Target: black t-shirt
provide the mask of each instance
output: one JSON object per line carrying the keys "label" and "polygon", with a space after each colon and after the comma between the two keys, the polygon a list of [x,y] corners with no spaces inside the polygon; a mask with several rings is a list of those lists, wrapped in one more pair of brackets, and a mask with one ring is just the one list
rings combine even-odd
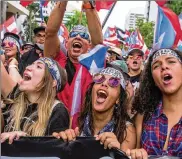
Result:
{"label": "black t-shirt", "polygon": [[[56,101],[54,106],[53,107],[51,115],[49,119],[47,127],[44,135],[47,136],[52,135],[53,132],[58,132],[63,131],[69,128],[69,116],[68,112],[63,103]],[[30,115],[34,113],[36,113],[38,104],[34,103],[32,103],[27,106],[27,109],[24,115],[21,120],[20,128],[22,132],[25,122],[33,123],[38,117],[38,115],[33,118],[30,118]],[[4,108],[2,109],[4,117],[5,125],[5,132],[9,123],[10,125],[10,112],[12,105],[13,104],[9,104]],[[11,99],[15,99],[19,94],[20,92],[17,85],[12,92],[13,93],[10,93],[8,97]]]}
{"label": "black t-shirt", "polygon": [[130,81],[134,88],[135,91],[138,87],[139,88],[140,79],[141,73],[135,76],[130,76]]}

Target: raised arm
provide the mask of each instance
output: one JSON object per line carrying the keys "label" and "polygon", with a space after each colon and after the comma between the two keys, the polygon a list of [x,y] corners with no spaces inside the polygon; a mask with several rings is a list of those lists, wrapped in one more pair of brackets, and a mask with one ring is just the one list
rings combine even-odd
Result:
{"label": "raised arm", "polygon": [[46,57],[50,57],[55,58],[56,56],[60,51],[60,42],[57,34],[60,28],[60,26],[62,23],[62,22],[66,8],[67,4],[67,1],[58,1],[54,9],[52,11],[48,20],[47,26],[46,29],[46,34],[44,50],[44,54]]}
{"label": "raised arm", "polygon": [[[91,37],[92,47],[93,47],[98,44],[102,44],[103,43],[103,39],[102,28],[98,14],[96,10],[97,9],[85,9],[87,20],[89,32]],[[84,1],[84,3],[89,3],[85,1]]]}
{"label": "raised arm", "polygon": [[3,64],[2,63],[1,61],[1,92],[3,97],[6,98],[11,92],[16,85],[17,83],[14,81],[12,79],[7,72]]}

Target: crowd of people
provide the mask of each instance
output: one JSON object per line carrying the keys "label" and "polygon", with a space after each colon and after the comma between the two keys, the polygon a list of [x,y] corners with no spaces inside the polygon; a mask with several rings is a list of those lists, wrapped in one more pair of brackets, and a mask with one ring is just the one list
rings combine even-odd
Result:
{"label": "crowd of people", "polygon": [[5,33],[1,48],[5,51],[1,53],[1,143],[8,139],[10,144],[15,140],[22,136],[52,136],[63,139],[66,142],[75,140],[77,136],[93,136],[102,143],[105,149],[116,148],[120,149],[133,159],[144,159],[151,155],[162,156],[162,155],[182,157],[182,52],[173,48],[162,48],[151,52],[146,60],[144,53],[140,48],[130,48],[125,58],[122,57],[122,52],[120,48],[113,47],[109,47],[106,53],[105,60],[105,66],[99,73],[91,74],[87,68],[80,64],[78,59],[80,55],[87,54],[98,45],[103,45],[103,37],[101,24],[96,10],[88,0],[83,3],[83,7],[87,18],[88,28],[81,25],[74,26],[70,32],[69,37],[66,41],[65,46],[61,43],[58,37],[58,32],[63,19],[67,4],[67,1],[59,1],[51,13],[46,26],[41,26],[34,29],[34,41],[21,46],[19,40],[19,36],[13,33]]}

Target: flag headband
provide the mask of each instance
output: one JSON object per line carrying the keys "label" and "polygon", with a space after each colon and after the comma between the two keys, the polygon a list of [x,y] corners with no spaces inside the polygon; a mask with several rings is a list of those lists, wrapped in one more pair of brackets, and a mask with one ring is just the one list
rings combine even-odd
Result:
{"label": "flag headband", "polygon": [[5,41],[9,41],[15,43],[15,44],[18,48],[19,51],[20,49],[20,45],[18,41],[16,40],[18,39],[16,39],[11,36],[7,36],[3,39],[3,43]]}
{"label": "flag headband", "polygon": [[161,49],[157,51],[153,56],[151,66],[156,60],[156,59],[160,57],[161,56],[167,55],[174,56],[176,58],[182,63],[182,62],[178,54],[174,51],[170,49]]}
{"label": "flag headband", "polygon": [[105,75],[110,75],[115,78],[119,78],[120,79],[120,83],[124,90],[125,90],[126,86],[126,83],[123,75],[120,71],[115,69],[111,67],[108,67],[104,69],[100,72],[100,74]]}
{"label": "flag headband", "polygon": [[55,61],[49,58],[45,57],[41,58],[38,59],[43,62],[48,68],[49,71],[53,78],[53,79],[57,81],[57,87],[56,85],[57,88],[56,89],[58,93],[61,89],[61,77],[58,66],[57,65]]}

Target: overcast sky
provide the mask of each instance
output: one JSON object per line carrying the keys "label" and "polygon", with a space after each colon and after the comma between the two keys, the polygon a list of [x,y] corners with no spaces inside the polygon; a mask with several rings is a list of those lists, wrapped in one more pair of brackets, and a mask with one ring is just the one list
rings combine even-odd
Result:
{"label": "overcast sky", "polygon": [[[113,26],[115,25],[122,29],[125,29],[124,24],[125,26],[125,20],[126,16],[128,13],[132,8],[140,7],[144,10],[142,11],[145,12],[145,9],[146,1],[118,1],[116,4],[116,5],[113,10],[111,15],[110,16],[110,17],[107,22],[103,30],[103,33],[108,26]],[[99,16],[101,20],[102,23],[104,19],[107,14],[108,11],[106,10],[102,10],[99,12]]]}

